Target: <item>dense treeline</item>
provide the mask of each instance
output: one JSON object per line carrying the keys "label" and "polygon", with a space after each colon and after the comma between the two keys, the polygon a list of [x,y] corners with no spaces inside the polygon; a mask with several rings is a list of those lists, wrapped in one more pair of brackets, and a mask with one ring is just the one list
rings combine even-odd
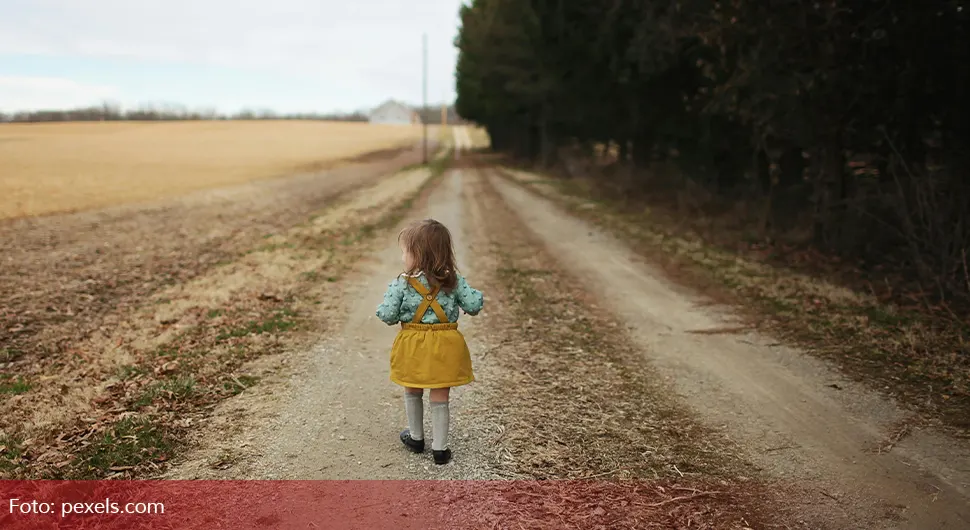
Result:
{"label": "dense treeline", "polygon": [[[368,122],[368,112],[358,111],[347,113],[295,113],[283,114],[268,110],[243,110],[233,114],[221,114],[213,110],[190,110],[174,105],[155,107],[148,106],[136,109],[123,110],[116,106],[107,104],[99,106],[66,110],[52,110],[26,111],[11,113],[0,113],[0,122],[29,123],[79,121],[168,121],[191,120],[314,120]],[[414,107],[421,117],[429,123],[441,123],[441,107],[428,107]],[[456,123],[461,121],[452,105],[446,109],[448,123]]]}
{"label": "dense treeline", "polygon": [[590,2],[555,0],[475,0],[462,8],[457,71],[458,113],[486,127],[495,149],[551,165],[579,152],[590,158],[608,153],[638,178],[633,185],[647,190],[657,174],[644,168],[676,164],[682,177],[717,197],[763,204],[757,216],[767,234],[807,227],[817,244],[876,260],[885,258],[891,249],[938,294],[970,291],[967,250],[970,234],[970,0],[617,0]]}

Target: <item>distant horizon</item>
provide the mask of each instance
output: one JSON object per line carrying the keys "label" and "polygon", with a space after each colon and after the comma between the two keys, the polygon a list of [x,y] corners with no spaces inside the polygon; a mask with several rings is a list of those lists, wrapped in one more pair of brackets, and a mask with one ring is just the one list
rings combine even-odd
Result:
{"label": "distant horizon", "polygon": [[211,107],[202,106],[197,107],[171,102],[144,103],[125,105],[109,101],[85,105],[55,108],[39,108],[12,110],[6,110],[0,107],[0,115],[12,116],[20,114],[55,113],[79,112],[107,107],[122,113],[129,113],[135,111],[152,111],[178,113],[207,114],[213,114],[217,116],[234,116],[244,113],[264,114],[269,113],[281,116],[308,115],[331,116],[345,116],[357,114],[367,114],[379,106],[389,101],[396,101],[418,111],[423,108],[434,109],[440,109],[442,105],[446,105],[449,109],[453,108],[455,102],[429,101],[427,105],[417,104],[394,98],[387,98],[367,107],[354,109],[318,110],[302,110],[283,112],[274,109],[255,106],[244,106],[234,111],[220,111]]}

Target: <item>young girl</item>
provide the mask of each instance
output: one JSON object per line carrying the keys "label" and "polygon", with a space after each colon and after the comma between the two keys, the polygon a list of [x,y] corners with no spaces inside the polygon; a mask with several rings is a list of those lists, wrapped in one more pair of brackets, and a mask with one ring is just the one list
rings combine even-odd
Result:
{"label": "young girl", "polygon": [[409,428],[401,433],[400,439],[409,450],[421,454],[425,448],[423,425],[423,389],[429,389],[433,432],[432,450],[435,464],[446,464],[452,458],[448,445],[449,411],[449,388],[474,382],[469,351],[462,333],[456,328],[460,308],[469,315],[477,315],[483,307],[483,294],[470,287],[458,272],[450,232],[438,221],[428,219],[412,224],[399,234],[405,272],[391,282],[377,311],[377,316],[388,325],[401,324],[402,328],[394,341],[390,357],[390,379],[405,388],[405,407]]}

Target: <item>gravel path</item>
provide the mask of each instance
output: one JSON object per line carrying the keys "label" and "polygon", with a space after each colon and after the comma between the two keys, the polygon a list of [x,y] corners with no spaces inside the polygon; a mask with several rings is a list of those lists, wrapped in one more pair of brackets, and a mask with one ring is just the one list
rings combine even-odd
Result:
{"label": "gravel path", "polygon": [[[266,427],[267,451],[253,478],[340,479],[492,478],[481,463],[481,439],[463,414],[474,391],[474,385],[453,390],[452,414],[455,419],[451,446],[456,456],[452,465],[439,468],[432,464],[430,454],[412,455],[402,450],[397,434],[406,424],[403,409],[402,390],[387,379],[387,352],[399,328],[380,323],[374,315],[375,307],[388,283],[400,273],[400,251],[394,238],[373,258],[357,281],[350,283],[343,299],[347,315],[340,334],[324,342],[312,352],[309,366],[290,383],[294,393],[277,420]],[[426,205],[413,211],[414,216],[433,217],[448,225],[456,236],[458,260],[469,279],[474,279],[474,258],[465,242],[461,194],[462,172],[452,171],[428,199]],[[469,336],[472,351],[481,351],[480,344],[473,338],[480,334],[472,318],[464,316],[460,321]],[[426,413],[426,432],[430,433],[430,415]]]}

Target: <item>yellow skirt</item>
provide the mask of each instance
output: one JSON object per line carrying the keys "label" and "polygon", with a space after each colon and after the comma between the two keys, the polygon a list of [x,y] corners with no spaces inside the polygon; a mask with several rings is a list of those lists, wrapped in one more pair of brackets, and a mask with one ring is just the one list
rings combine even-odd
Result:
{"label": "yellow skirt", "polygon": [[457,323],[427,324],[403,323],[402,329],[395,338],[390,357],[390,379],[395,383],[403,386],[415,388],[442,388],[460,386],[474,381],[469,350],[464,337],[457,327]]}

